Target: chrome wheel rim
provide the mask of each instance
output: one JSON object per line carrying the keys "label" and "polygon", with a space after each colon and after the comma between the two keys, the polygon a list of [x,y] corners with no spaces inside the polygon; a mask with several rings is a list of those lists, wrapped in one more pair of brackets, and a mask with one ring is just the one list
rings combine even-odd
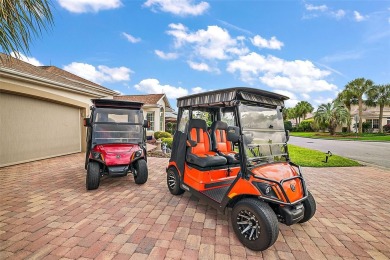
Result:
{"label": "chrome wheel rim", "polygon": [[170,189],[174,189],[174,188],[176,184],[176,180],[173,172],[169,172],[168,177],[168,185]]}
{"label": "chrome wheel rim", "polygon": [[251,241],[253,241],[259,238],[260,232],[260,227],[259,222],[255,215],[250,211],[246,210],[242,210],[238,213],[237,218],[237,224],[241,234],[247,239]]}

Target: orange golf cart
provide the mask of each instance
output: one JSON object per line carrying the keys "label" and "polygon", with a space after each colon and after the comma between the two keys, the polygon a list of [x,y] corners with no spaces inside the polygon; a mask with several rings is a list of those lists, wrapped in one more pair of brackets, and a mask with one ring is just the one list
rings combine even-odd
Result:
{"label": "orange golf cart", "polygon": [[316,210],[315,200],[307,188],[299,166],[290,161],[287,147],[288,133],[284,128],[282,110],[287,97],[266,91],[250,88],[230,88],[182,97],[178,99],[177,105],[178,109],[177,126],[172,145],[172,152],[167,171],[167,185],[172,195],[179,195],[186,191],[208,202],[208,204],[223,212],[230,212],[232,226],[239,240],[248,248],[259,251],[264,250],[273,245],[278,236],[279,230],[278,221],[287,225],[306,222],[312,218]]}

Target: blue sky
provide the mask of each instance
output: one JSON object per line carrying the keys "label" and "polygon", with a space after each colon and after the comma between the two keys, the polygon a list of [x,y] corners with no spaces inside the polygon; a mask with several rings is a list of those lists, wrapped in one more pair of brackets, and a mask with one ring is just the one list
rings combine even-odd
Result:
{"label": "blue sky", "polygon": [[303,99],[316,106],[322,103],[331,101],[348,82],[358,77],[368,78],[379,84],[390,83],[390,1],[292,1],[287,0],[251,1],[146,0],[142,1],[118,0],[52,0],[55,23],[54,27],[34,41],[30,54],[23,58],[36,65],[54,65],[124,94],[166,93],[172,105],[176,105],[176,97],[209,90],[239,86],[253,87],[280,93],[291,97],[286,106],[292,106]]}

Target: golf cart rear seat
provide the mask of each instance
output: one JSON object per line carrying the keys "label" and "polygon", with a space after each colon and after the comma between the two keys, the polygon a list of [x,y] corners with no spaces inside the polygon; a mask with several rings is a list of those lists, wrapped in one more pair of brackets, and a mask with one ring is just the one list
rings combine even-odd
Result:
{"label": "golf cart rear seat", "polygon": [[227,159],[219,155],[211,150],[211,145],[209,133],[208,134],[206,121],[199,119],[193,119],[188,122],[188,136],[187,145],[188,147],[186,157],[186,161],[192,164],[202,167],[212,167],[225,165],[227,163]]}
{"label": "golf cart rear seat", "polygon": [[235,157],[238,153],[233,150],[233,147],[231,142],[227,140],[227,131],[228,127],[227,123],[226,123],[222,121],[214,121],[211,126],[210,128],[212,144],[212,150],[215,151],[221,156],[225,157],[227,160],[228,164],[239,164],[239,159]]}

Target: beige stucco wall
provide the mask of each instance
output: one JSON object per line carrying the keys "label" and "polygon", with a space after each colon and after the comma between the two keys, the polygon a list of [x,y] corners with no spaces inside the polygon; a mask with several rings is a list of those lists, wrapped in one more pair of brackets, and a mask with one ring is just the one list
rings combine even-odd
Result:
{"label": "beige stucco wall", "polygon": [[[164,100],[162,98],[157,104],[152,106],[150,105],[145,105],[143,108],[144,114],[144,118],[147,119],[147,113],[150,112],[154,112],[154,132],[159,131],[165,131],[165,109],[166,109]],[[162,117],[160,117],[160,108],[161,106],[164,110]],[[164,120],[163,121],[162,129],[160,129],[160,120]]]}

